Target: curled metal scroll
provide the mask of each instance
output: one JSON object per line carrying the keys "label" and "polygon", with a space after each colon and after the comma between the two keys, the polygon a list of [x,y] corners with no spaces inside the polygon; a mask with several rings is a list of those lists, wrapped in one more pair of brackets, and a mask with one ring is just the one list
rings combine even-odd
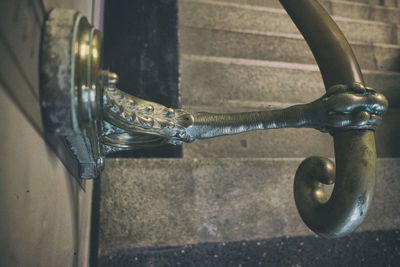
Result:
{"label": "curled metal scroll", "polygon": [[[375,170],[376,152],[373,130],[352,130],[350,131],[340,131],[333,133],[335,153],[336,166],[328,159],[320,157],[312,157],[304,160],[298,169],[295,177],[294,188],[295,199],[298,210],[305,224],[316,233],[331,237],[341,237],[355,230],[365,217],[373,199],[375,183]],[[316,0],[279,0],[304,37],[310,47],[319,66],[325,85],[327,89],[337,84],[363,83],[363,78],[359,66],[351,48],[343,34],[328,14]],[[321,184],[329,184],[335,182],[334,189],[328,201],[324,195]]]}

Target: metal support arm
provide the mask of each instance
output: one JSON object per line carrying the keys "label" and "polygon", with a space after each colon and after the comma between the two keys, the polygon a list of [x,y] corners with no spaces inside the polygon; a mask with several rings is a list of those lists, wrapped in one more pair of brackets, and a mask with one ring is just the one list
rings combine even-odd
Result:
{"label": "metal support arm", "polygon": [[202,112],[192,114],[181,109],[172,109],[159,104],[138,98],[123,92],[115,87],[116,74],[103,72],[104,78],[109,81],[104,93],[103,115],[108,127],[101,141],[108,145],[128,149],[132,149],[149,146],[156,146],[167,143],[174,144],[180,144],[184,142],[192,142],[197,139],[205,139],[257,130],[263,130],[285,128],[312,128],[325,132],[335,133],[355,129],[375,130],[382,120],[382,115],[387,109],[388,103],[385,97],[371,89],[357,83],[346,85],[337,85],[330,88],[324,96],[308,104],[298,105],[278,110],[266,110],[254,112],[223,114],[218,114]]}

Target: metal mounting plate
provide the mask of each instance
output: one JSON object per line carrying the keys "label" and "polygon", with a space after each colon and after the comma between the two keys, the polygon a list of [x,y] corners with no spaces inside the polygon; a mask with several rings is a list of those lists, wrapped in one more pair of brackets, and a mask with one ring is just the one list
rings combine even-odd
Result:
{"label": "metal mounting plate", "polygon": [[[78,11],[62,9],[53,9],[49,15],[45,25],[44,35],[41,48],[41,103],[43,120],[47,135],[56,151],[70,159],[64,161],[72,174],[78,178],[86,179],[95,178],[100,174],[103,163],[103,158],[98,139],[101,109],[101,89],[98,83],[101,40],[100,34]],[[57,138],[58,142],[54,142]]]}

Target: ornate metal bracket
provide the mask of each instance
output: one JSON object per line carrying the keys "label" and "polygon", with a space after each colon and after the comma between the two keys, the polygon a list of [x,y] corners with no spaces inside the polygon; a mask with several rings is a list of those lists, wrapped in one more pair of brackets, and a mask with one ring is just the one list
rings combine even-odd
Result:
{"label": "ornate metal bracket", "polygon": [[45,25],[45,29],[41,49],[41,89],[40,93],[42,110],[42,115],[47,137],[72,174],[83,179],[96,178],[100,173],[103,166],[103,155],[99,141],[102,110],[101,104],[102,90],[98,85],[101,42],[100,32],[94,29],[80,13],[74,10],[54,9],[49,15]]}
{"label": "ornate metal bracket", "polygon": [[[63,137],[82,168],[79,178],[92,178],[98,175],[104,155],[120,150],[159,146],[166,143],[175,144],[256,130],[307,127],[330,133],[334,138],[335,144],[336,168],[331,160],[319,157],[312,157],[303,161],[296,174],[294,185],[295,200],[302,219],[314,232],[330,237],[340,237],[353,231],[363,220],[372,200],[375,182],[375,158],[374,131],[379,125],[388,106],[386,98],[372,89],[364,86],[360,69],[351,49],[342,33],[324,9],[314,0],[281,0],[282,4],[305,38],[313,52],[321,71],[327,91],[325,95],[308,104],[292,106],[282,110],[266,110],[255,112],[226,114],[198,113],[192,114],[181,109],[173,109],[129,95],[116,88],[118,77],[115,73],[99,70],[100,42],[99,32],[93,29],[79,13],[67,10],[54,10],[48,18],[42,49],[42,106],[45,125],[49,132]],[[334,182],[335,186],[330,199],[323,195],[322,185]]]}
{"label": "ornate metal bracket", "polygon": [[[237,134],[249,131],[285,128],[312,128],[333,134],[344,131],[365,129],[370,130],[375,130],[382,120],[381,115],[386,111],[388,104],[386,98],[372,89],[357,83],[345,85],[336,85],[328,89],[327,93],[320,98],[308,104],[292,106],[288,108],[279,110],[266,110],[246,113],[218,114],[203,112],[192,114],[181,109],[171,109],[159,104],[141,99],[125,93],[111,83],[104,91],[104,102],[103,109],[104,121],[106,122],[101,141],[107,145],[119,148],[133,149],[141,147],[158,146],[166,143],[175,144],[188,143],[198,139],[204,139],[227,135]],[[114,83],[116,75],[112,73],[108,73]]]}

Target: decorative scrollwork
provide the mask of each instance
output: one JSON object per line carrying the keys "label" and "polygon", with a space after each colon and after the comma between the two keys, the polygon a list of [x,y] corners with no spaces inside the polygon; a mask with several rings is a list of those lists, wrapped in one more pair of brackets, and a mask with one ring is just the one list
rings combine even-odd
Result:
{"label": "decorative scrollwork", "polygon": [[[186,130],[193,122],[193,116],[189,113],[181,109],[176,109],[168,108],[160,104],[135,97],[120,90],[111,85],[105,88],[103,100],[103,109],[104,119],[119,129],[117,135],[114,133],[108,134],[103,137],[104,143],[114,146],[120,146],[126,148],[130,148],[162,145],[166,143],[177,144],[184,142],[190,142],[194,140],[191,136],[187,134]],[[122,139],[126,140],[121,144]],[[113,141],[113,138],[118,139]]]}

